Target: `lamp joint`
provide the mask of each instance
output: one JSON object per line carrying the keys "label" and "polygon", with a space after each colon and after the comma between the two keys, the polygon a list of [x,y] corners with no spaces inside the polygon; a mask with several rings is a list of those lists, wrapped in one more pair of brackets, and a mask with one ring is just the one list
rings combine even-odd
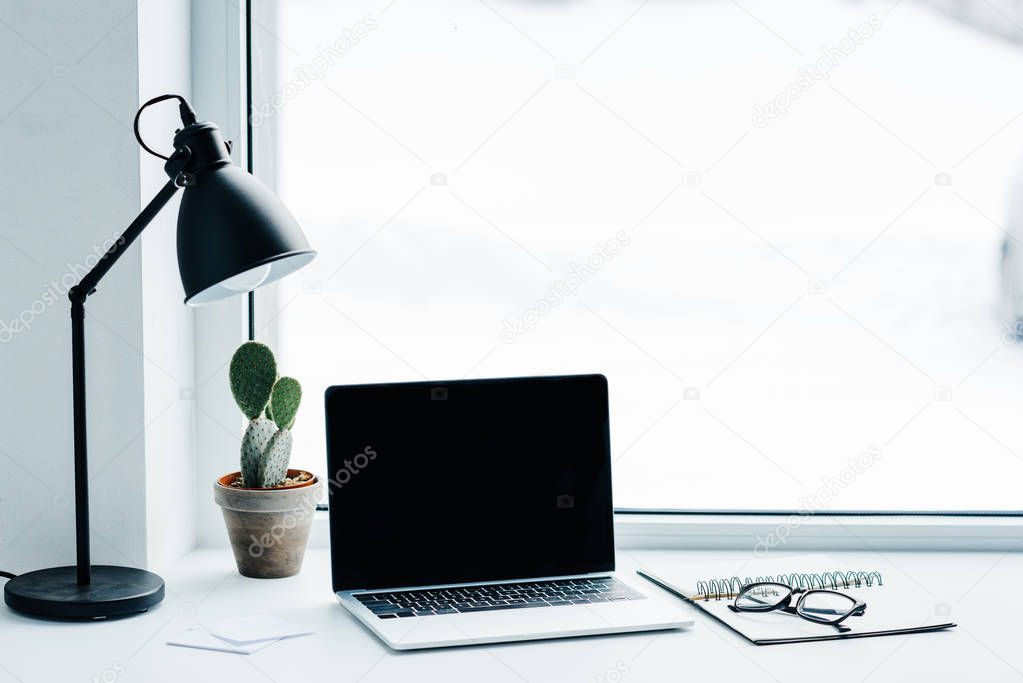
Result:
{"label": "lamp joint", "polygon": [[189,162],[192,156],[191,150],[187,145],[182,145],[176,149],[166,162],[164,168],[168,176],[173,179],[177,186],[182,187],[193,185],[195,180],[186,183],[182,176],[194,175],[185,172],[185,169]]}
{"label": "lamp joint", "polygon": [[88,296],[94,293],[96,290],[87,291],[80,285],[74,285],[68,292],[68,297],[72,304],[83,305]]}

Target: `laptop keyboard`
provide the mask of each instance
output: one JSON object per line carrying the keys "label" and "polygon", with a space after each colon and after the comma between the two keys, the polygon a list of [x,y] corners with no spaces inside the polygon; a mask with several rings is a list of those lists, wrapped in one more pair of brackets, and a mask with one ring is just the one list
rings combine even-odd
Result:
{"label": "laptop keyboard", "polygon": [[611,577],[600,577],[588,579],[573,579],[458,587],[438,589],[360,594],[353,596],[381,619],[387,619],[527,608],[564,606],[643,599],[643,595]]}

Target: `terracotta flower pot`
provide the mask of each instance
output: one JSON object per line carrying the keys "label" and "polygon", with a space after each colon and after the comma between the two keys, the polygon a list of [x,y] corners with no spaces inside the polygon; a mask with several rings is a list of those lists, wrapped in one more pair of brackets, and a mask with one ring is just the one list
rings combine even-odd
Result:
{"label": "terracotta flower pot", "polygon": [[[221,507],[238,569],[242,575],[254,578],[281,578],[295,575],[300,571],[316,506],[322,489],[322,483],[314,474],[309,481],[292,486],[268,489],[241,488],[230,485],[241,476],[238,471],[220,477],[214,484],[214,500]],[[303,471],[289,468],[288,477],[298,477]]]}

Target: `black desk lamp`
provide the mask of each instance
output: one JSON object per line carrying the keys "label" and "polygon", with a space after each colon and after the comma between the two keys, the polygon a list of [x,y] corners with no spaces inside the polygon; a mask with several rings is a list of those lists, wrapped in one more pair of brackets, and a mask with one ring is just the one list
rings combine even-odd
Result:
{"label": "black desk lamp", "polygon": [[[196,121],[196,115],[183,96],[164,95],[144,103],[135,116],[135,135],[144,150],[167,161],[164,167],[170,179],[90,272],[70,292],[72,327],[73,397],[77,565],[37,570],[13,578],[5,584],[5,603],[17,611],[52,618],[93,619],[140,613],[164,599],[164,582],[158,575],[136,568],[90,564],[90,556],[84,351],[84,303],[106,273],[179,189],[184,188],[177,223],[177,257],[187,305],[201,305],[255,289],[296,271],[316,256],[292,215],[264,185],[229,161],[230,143],[225,143],[216,124]],[[139,116],[147,106],[169,99],[178,99],[183,128],[173,137],[175,151],[169,158],[155,152],[142,141],[138,128]]]}

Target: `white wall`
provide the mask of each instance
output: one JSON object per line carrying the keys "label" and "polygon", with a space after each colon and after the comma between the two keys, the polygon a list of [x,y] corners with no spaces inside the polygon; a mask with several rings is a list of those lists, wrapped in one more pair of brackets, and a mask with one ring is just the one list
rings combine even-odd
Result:
{"label": "white wall", "polygon": [[[183,305],[184,294],[179,278],[176,256],[176,215],[181,196],[176,197],[152,223],[142,238],[142,265],[145,276],[142,287],[144,360],[147,539],[149,566],[157,570],[187,552],[195,545],[195,514],[196,506],[194,428],[195,385],[193,309]],[[140,103],[167,92],[191,96],[190,0],[164,0],[139,4],[139,79]],[[176,102],[163,102],[145,111],[142,132],[149,145],[166,154],[170,149],[173,132],[181,125]],[[142,153],[139,166],[143,201],[148,201],[168,180],[161,160]]]}
{"label": "white wall", "polygon": [[[191,0],[162,0],[136,5],[135,0],[51,0],[45,4],[0,0],[0,58],[4,65],[0,81],[0,201],[5,208],[0,228],[0,267],[5,277],[0,293],[0,361],[4,390],[0,395],[0,568],[17,572],[75,561],[69,319],[66,290],[101,255],[105,240],[115,238],[166,181],[161,161],[139,150],[132,134],[131,121],[141,101],[166,92],[191,94]],[[194,315],[184,304],[175,253],[176,197],[116,264],[87,305],[86,332],[93,562],[151,566],[158,569],[195,546],[196,501]],[[174,102],[148,109],[142,131],[151,146],[166,151],[180,122]],[[29,324],[10,323],[21,315]]]}
{"label": "white wall", "polygon": [[[0,569],[18,572],[75,561],[69,319],[63,274],[119,234],[165,182],[161,161],[140,151],[130,127],[139,103],[167,91],[189,96],[200,118],[217,122],[234,145],[233,159],[244,166],[243,29],[241,4],[234,0],[135,0],[53,0],[33,5],[26,0],[0,0],[0,149],[5,163],[0,164],[0,266],[4,287],[0,288],[0,481]],[[199,542],[225,544],[227,535],[211,493],[213,478],[236,468],[243,422],[227,385],[227,360],[245,333],[244,296],[195,310],[184,306],[175,255],[176,197],[111,271],[89,303],[86,331],[94,561],[162,568]],[[171,101],[146,110],[141,132],[154,149],[168,151],[178,121],[176,107]],[[37,303],[24,331],[9,323]],[[79,266],[66,278],[69,285],[87,271]]]}
{"label": "white wall", "polygon": [[[0,322],[0,367],[3,389],[0,393],[0,568],[17,572],[74,561],[73,482],[69,308],[61,278],[71,271],[77,279],[106,239],[114,238],[140,209],[139,156],[130,125],[139,97],[138,35],[134,0],[53,0],[43,3],[0,0],[0,62],[3,66],[0,93],[0,206],[4,207],[0,221]],[[143,378],[143,304],[141,251],[134,247],[117,263],[88,305],[86,326],[93,561],[139,565],[146,561]],[[21,315],[31,323],[21,332],[9,322]]]}

